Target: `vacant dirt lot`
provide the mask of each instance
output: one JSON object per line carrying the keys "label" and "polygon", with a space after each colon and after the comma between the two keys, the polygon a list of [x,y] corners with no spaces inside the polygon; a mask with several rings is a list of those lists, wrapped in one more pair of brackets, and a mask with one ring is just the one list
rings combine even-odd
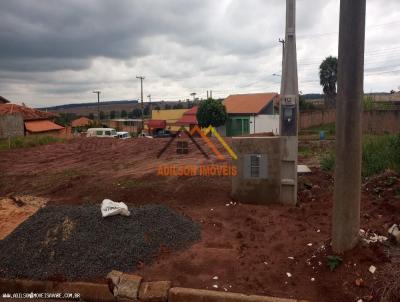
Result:
{"label": "vacant dirt lot", "polygon": [[[291,208],[275,205],[266,207],[235,203],[230,197],[230,179],[226,177],[167,177],[157,176],[157,165],[162,164],[192,164],[213,162],[215,158],[205,159],[199,151],[192,148],[188,155],[177,155],[173,147],[157,160],[157,155],[168,139],[134,139],[125,141],[105,139],[74,139],[65,144],[60,143],[28,149],[0,152],[0,197],[25,195],[38,196],[48,199],[48,203],[99,204],[105,198],[137,205],[160,203],[170,206],[195,220],[202,228],[202,240],[186,250],[176,253],[161,248],[159,256],[152,265],[132,264],[132,269],[149,280],[171,279],[175,285],[226,291],[300,298],[312,301],[357,301],[360,297],[366,301],[379,301],[378,296],[390,274],[400,261],[393,256],[397,251],[389,244],[373,243],[360,246],[350,253],[342,255],[343,263],[332,273],[327,266],[327,256],[332,254],[329,247],[332,201],[333,177],[315,167],[311,175],[299,177],[299,206]],[[398,176],[389,172],[376,178],[365,180],[362,189],[362,228],[383,235],[392,223],[399,223],[400,211],[400,181]],[[378,268],[374,275],[367,271],[371,264]],[[207,146],[201,146],[208,151]]]}

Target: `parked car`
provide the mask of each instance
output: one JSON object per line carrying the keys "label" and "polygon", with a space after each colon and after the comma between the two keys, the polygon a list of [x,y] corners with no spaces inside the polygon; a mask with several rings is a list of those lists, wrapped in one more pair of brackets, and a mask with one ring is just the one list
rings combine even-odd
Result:
{"label": "parked car", "polygon": [[147,135],[147,134],[143,132],[139,134],[138,137],[139,138],[149,138],[153,139],[153,136]]}
{"label": "parked car", "polygon": [[155,138],[159,138],[172,137],[176,135],[174,134],[168,130],[160,130],[158,131],[157,131],[155,135],[152,136]]}
{"label": "parked car", "polygon": [[88,128],[86,136],[89,137],[117,137],[117,133],[115,129],[111,128]]}
{"label": "parked car", "polygon": [[124,132],[117,132],[117,138],[122,139],[126,139],[131,138],[130,134],[128,132],[122,131]]}

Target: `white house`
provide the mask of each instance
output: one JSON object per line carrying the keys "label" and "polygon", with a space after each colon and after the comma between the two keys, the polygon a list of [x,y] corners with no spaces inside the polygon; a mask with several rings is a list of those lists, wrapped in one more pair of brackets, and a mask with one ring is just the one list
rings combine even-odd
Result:
{"label": "white house", "polygon": [[276,135],[279,134],[279,113],[276,111],[279,106],[279,93],[255,93],[253,94],[243,94],[231,95],[223,101],[228,114],[228,119],[225,126],[217,128],[221,135],[232,136],[239,136],[249,134],[272,132]]}

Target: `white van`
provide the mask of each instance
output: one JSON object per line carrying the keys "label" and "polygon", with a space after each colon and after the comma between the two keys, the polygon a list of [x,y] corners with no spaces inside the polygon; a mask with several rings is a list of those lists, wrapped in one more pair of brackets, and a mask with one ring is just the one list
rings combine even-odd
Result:
{"label": "white van", "polygon": [[89,137],[117,137],[117,133],[115,129],[111,128],[88,128],[86,136]]}
{"label": "white van", "polygon": [[131,137],[128,132],[123,131],[121,132],[117,132],[117,138],[122,139],[126,139],[131,138]]}

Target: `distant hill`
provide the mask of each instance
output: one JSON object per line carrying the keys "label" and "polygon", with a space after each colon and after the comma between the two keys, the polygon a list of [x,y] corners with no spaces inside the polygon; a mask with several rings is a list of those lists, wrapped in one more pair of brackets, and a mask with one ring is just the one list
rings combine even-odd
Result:
{"label": "distant hill", "polygon": [[309,100],[322,99],[324,98],[324,95],[322,94],[304,94],[303,96],[305,100]]}
{"label": "distant hill", "polygon": [[[88,116],[92,114],[97,117],[98,106],[97,102],[92,102],[88,103],[83,103],[69,104],[47,107],[42,108],[38,108],[39,110],[48,111],[56,113],[73,114],[79,116]],[[135,109],[140,109],[142,104],[137,100],[119,100],[115,101],[110,101],[100,102],[100,111],[104,112],[107,116],[111,111],[115,111],[117,116],[121,113],[121,111],[131,112]],[[181,103],[182,108],[187,108],[189,104],[185,101],[179,102],[177,101],[155,101],[151,103],[152,105],[152,109],[155,109],[157,106],[161,109],[170,109],[179,103]],[[146,106],[150,103],[146,102],[145,101],[144,106]]]}
{"label": "distant hill", "polygon": [[[86,107],[96,107],[97,109],[97,102],[91,102],[89,103],[81,103],[67,104],[55,106],[41,108],[37,108],[40,110],[57,111],[61,110],[65,110],[73,108]],[[110,101],[100,102],[101,107],[102,106],[111,105],[130,105],[137,104],[139,100],[121,100],[117,101]]]}

